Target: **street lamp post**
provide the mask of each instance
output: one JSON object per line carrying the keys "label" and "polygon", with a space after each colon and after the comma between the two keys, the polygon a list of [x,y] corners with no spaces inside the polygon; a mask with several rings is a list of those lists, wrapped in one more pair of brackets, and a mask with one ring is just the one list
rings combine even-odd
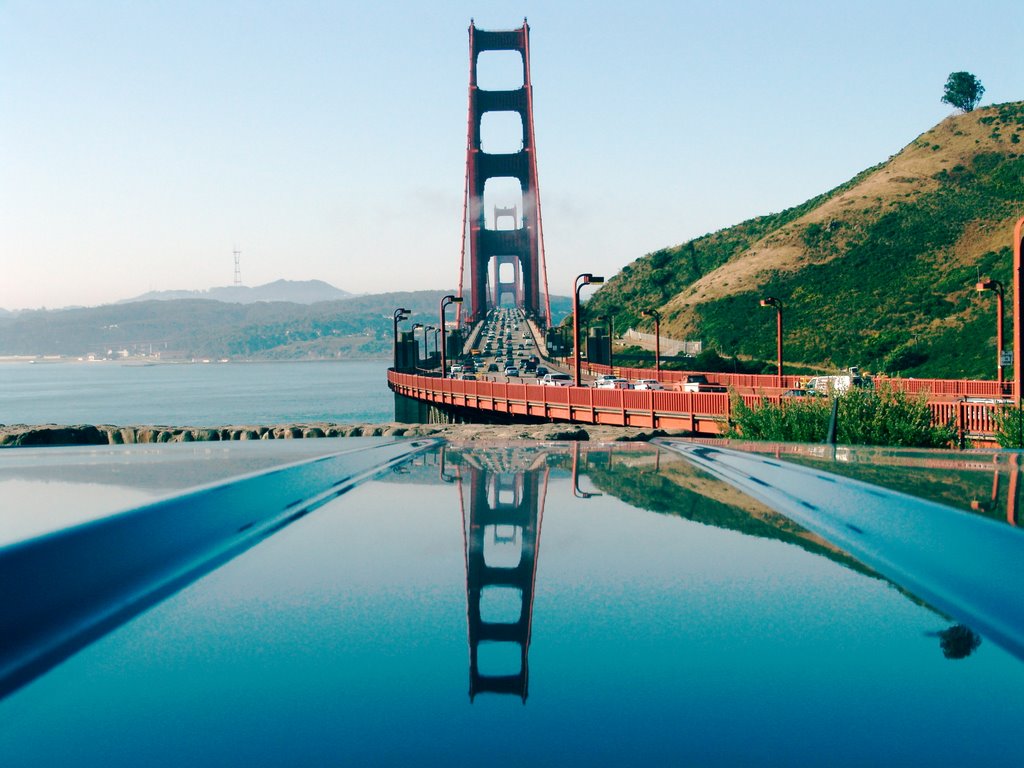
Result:
{"label": "street lamp post", "polygon": [[396,371],[398,368],[398,323],[403,320],[407,319],[411,311],[405,308],[397,308],[393,314],[393,324],[394,328],[393,341],[394,359],[393,364]]}
{"label": "street lamp post", "polygon": [[426,362],[430,360],[428,341],[429,334],[436,329],[430,325],[424,327],[423,337],[424,359],[425,364],[424,367],[426,367]]}
{"label": "street lamp post", "polygon": [[1003,383],[1003,373],[1002,356],[1004,344],[1003,330],[1004,326],[1004,286],[1000,281],[989,278],[977,282],[975,288],[979,293],[989,290],[995,291],[997,298],[997,331],[996,335],[997,353],[997,379],[1001,395]]}
{"label": "street lamp post", "polygon": [[661,317],[659,311],[653,310],[643,310],[641,314],[645,316],[653,317],[655,324],[655,366],[656,374],[660,376],[660,321]]}
{"label": "street lamp post", "polygon": [[461,296],[455,296],[450,294],[443,297],[440,302],[440,320],[441,342],[440,352],[441,376],[443,378],[447,377],[446,362],[446,336],[445,329],[446,325],[445,314],[446,307],[451,304],[462,304],[463,300]]}
{"label": "street lamp post", "polygon": [[783,344],[782,340],[783,334],[783,306],[781,301],[774,297],[767,297],[760,300],[760,306],[770,306],[776,308],[777,322],[777,373],[779,381],[779,387],[783,387]]}
{"label": "street lamp post", "polygon": [[605,281],[603,276],[596,276],[590,273],[585,273],[577,276],[574,282],[573,299],[573,337],[574,359],[574,383],[576,387],[581,386],[581,361],[579,345],[579,291],[586,284],[601,284]]}
{"label": "street lamp post", "polygon": [[613,368],[613,342],[614,334],[613,315],[602,315],[598,319],[606,321],[608,325],[608,342],[609,346],[608,351],[608,362],[609,368]]}
{"label": "street lamp post", "polygon": [[[419,345],[415,342],[415,331],[424,328],[424,325],[421,323],[414,323],[412,327],[413,336],[413,340],[416,351],[417,358],[418,358]],[[414,367],[419,368],[418,361],[417,359],[417,363],[418,364]]]}
{"label": "street lamp post", "polygon": [[1024,309],[1024,280],[1022,258],[1022,250],[1024,250],[1024,216],[1016,222],[1014,233],[1013,276],[1013,342],[1012,346],[1014,373],[1014,403],[1017,408],[1021,408],[1022,396],[1021,390],[1022,380],[1022,358],[1024,358],[1024,326],[1022,326],[1022,309]]}
{"label": "street lamp post", "polygon": [[439,345],[439,339],[442,329],[440,328],[434,328],[433,332],[435,345],[435,349],[434,354],[439,357],[440,346]]}

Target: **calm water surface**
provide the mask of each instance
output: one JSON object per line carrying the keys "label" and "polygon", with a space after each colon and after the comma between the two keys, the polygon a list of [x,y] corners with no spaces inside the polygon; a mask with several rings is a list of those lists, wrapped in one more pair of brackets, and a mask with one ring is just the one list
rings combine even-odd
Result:
{"label": "calm water surface", "polygon": [[386,384],[387,360],[364,361],[179,364],[144,365],[111,363],[0,363],[0,423],[56,424],[154,424],[198,426],[233,424],[266,424],[305,421],[384,422],[394,419],[393,398]]}
{"label": "calm water surface", "polygon": [[[425,455],[323,506],[106,636],[0,703],[0,764],[21,766],[336,765],[639,765],[1020,766],[1019,718],[1024,704],[1024,663],[983,638],[953,654],[939,641],[956,622],[860,564],[855,559],[682,461],[646,446],[543,446],[526,443],[497,448],[448,449]],[[72,472],[77,449],[60,458],[65,479],[130,485],[146,473]],[[203,446],[162,446],[149,456],[188,457]],[[274,445],[254,445],[248,452],[276,450]],[[18,476],[34,480],[29,461]]]}

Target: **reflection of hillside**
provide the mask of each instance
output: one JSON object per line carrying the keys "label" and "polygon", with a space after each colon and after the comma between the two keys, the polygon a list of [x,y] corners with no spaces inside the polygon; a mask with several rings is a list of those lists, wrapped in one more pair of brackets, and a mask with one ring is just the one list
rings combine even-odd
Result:
{"label": "reflection of hillside", "polygon": [[625,463],[599,461],[587,464],[586,473],[598,488],[638,508],[664,514],[670,514],[695,522],[762,538],[774,539],[798,546],[813,554],[826,557],[851,569],[877,578],[878,574],[835,546],[735,489],[711,477],[678,457],[662,455],[659,460],[660,467],[656,471],[654,456],[645,461],[646,467],[639,466],[635,460]]}
{"label": "reflection of hillside", "polygon": [[981,471],[969,469],[936,468],[917,465],[899,467],[859,463],[833,462],[807,457],[786,457],[796,463],[827,470],[836,474],[887,488],[1001,521],[1006,519],[1006,515],[1009,469],[1003,464],[995,481],[997,466],[991,463]]}
{"label": "reflection of hillside", "polygon": [[734,442],[729,444],[730,448],[758,453],[769,453],[790,462],[820,469],[998,520],[1016,524],[1016,487],[1019,482],[1020,458],[1019,454],[1004,452],[959,452],[935,450],[845,446],[831,447],[819,445]]}

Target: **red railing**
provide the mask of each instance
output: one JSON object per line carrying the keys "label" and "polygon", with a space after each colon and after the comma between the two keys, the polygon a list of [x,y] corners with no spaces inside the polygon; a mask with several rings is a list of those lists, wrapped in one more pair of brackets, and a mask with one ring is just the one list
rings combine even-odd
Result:
{"label": "red railing", "polygon": [[[710,383],[742,391],[746,390],[770,393],[774,391],[799,388],[812,376],[783,375],[781,385],[778,375],[690,371],[658,371],[654,369],[599,365],[584,363],[580,370],[593,376],[611,374],[631,380],[649,378],[657,379],[666,385],[682,383],[688,375],[704,375]],[[873,378],[877,386],[884,384],[896,390],[912,394],[924,394],[929,396],[1003,398],[1013,398],[1013,382],[1004,382],[1002,386],[996,381],[988,380],[905,379],[879,376]],[[569,360],[568,365],[571,369],[573,361]]]}
{"label": "red railing", "polygon": [[[730,393],[633,390],[543,386],[539,384],[446,379],[392,371],[388,372],[389,385],[398,394],[447,407],[466,408],[505,414],[539,417],[557,421],[688,430],[697,434],[719,434],[725,430],[731,417]],[[982,402],[950,398],[956,387],[949,386],[937,397],[929,397],[927,402],[934,424],[950,424],[956,427],[959,439],[972,438],[983,442],[996,433],[993,413],[1001,407],[997,396]],[[757,379],[777,379],[771,376],[744,376],[755,384],[731,385],[749,407],[765,401],[777,404],[790,399],[781,397],[777,387],[756,390]],[[953,382],[934,380],[944,384],[998,385],[994,382]],[[719,377],[715,383],[726,384],[722,374],[707,374]],[[971,397],[986,390],[983,386],[971,391]],[[916,392],[931,392],[930,388],[920,388]]]}
{"label": "red railing", "polygon": [[688,430],[706,434],[718,434],[724,429],[730,409],[728,393],[693,393],[669,391],[622,390],[568,387],[553,387],[534,384],[442,379],[388,371],[388,383],[395,392],[416,399],[450,407],[475,409],[505,414],[541,417],[557,421]]}

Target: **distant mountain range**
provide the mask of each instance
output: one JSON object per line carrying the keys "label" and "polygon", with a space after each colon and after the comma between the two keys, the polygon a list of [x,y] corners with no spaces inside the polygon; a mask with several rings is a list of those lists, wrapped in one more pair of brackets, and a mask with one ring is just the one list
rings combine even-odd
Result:
{"label": "distant mountain range", "polygon": [[[399,329],[409,331],[414,323],[437,324],[439,301],[453,289],[353,296],[318,281],[291,283],[284,280],[254,289],[214,289],[179,299],[172,291],[160,292],[161,300],[150,298],[101,306],[0,313],[0,356],[53,356],[104,359],[132,357],[168,360],[196,359],[345,359],[359,357],[386,357],[392,353],[395,307],[409,308],[411,316]],[[275,287],[290,290],[295,286],[324,286],[346,298],[312,303],[313,291],[299,291],[304,300],[281,301],[284,291],[264,290]],[[557,319],[572,311],[569,297],[551,296],[552,313]],[[214,298],[221,291],[240,291],[231,299]],[[242,299],[242,295],[271,297]]]}
{"label": "distant mountain range", "polygon": [[246,304],[260,302],[288,302],[298,304],[313,304],[318,302],[343,300],[351,298],[356,295],[339,289],[321,280],[294,281],[281,279],[263,285],[252,287],[239,285],[216,287],[205,290],[176,290],[152,291],[136,297],[120,301],[119,303],[141,302],[154,300],[163,301],[186,299],[206,299],[229,303]]}

